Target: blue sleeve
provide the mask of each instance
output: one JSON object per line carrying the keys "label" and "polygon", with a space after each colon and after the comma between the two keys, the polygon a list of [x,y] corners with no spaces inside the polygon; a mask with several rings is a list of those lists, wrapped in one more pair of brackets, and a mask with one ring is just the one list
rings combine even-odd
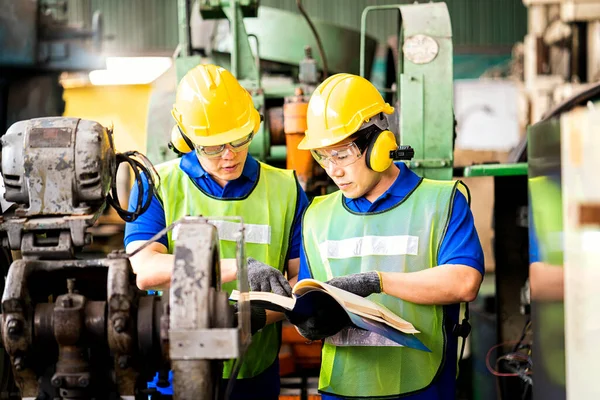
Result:
{"label": "blue sleeve", "polygon": [[[156,234],[166,227],[166,223],[163,206],[156,196],[157,195],[153,195],[149,208],[133,222],[126,223],[125,227],[124,242],[125,246],[134,241],[145,240],[149,240]],[[137,184],[134,184],[131,191],[128,210],[131,211],[135,210],[139,194]],[[148,189],[148,184],[146,178],[142,174],[143,187],[145,196]],[[166,235],[157,241],[168,247],[167,237]]]}
{"label": "blue sleeve", "polygon": [[312,278],[312,276],[309,267],[308,268],[307,258],[303,247],[301,247],[300,250],[300,262],[298,280],[299,281],[306,279]]}
{"label": "blue sleeve", "polygon": [[480,241],[475,227],[472,213],[465,197],[460,191],[456,191],[452,212],[446,233],[440,247],[438,255],[438,265],[451,264],[457,264],[466,265],[475,268],[483,275],[485,270],[484,267],[484,256]]}
{"label": "blue sleeve", "polygon": [[538,238],[535,229],[535,224],[533,218],[532,212],[531,211],[531,207],[529,207],[530,210],[529,213],[529,261],[530,263],[539,262],[540,260],[538,244]]}
{"label": "blue sleeve", "polygon": [[297,203],[296,212],[294,218],[294,222],[292,228],[292,233],[291,244],[289,252],[289,259],[297,259],[300,255],[300,250],[302,243],[302,234],[301,227],[302,217],[305,210],[308,206],[308,199],[304,191],[297,181]]}

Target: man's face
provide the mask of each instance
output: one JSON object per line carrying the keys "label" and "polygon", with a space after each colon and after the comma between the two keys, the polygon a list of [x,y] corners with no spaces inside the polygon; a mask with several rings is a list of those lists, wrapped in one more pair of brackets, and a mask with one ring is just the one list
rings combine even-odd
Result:
{"label": "man's face", "polygon": [[248,147],[238,152],[233,152],[231,146],[227,145],[221,155],[216,157],[210,157],[204,156],[196,152],[199,161],[204,170],[223,188],[227,182],[234,180],[240,177],[242,173],[247,157],[248,151]]}
{"label": "man's face", "polygon": [[[320,163],[327,173],[342,192],[345,197],[353,199],[368,195],[379,182],[381,178],[381,174],[374,171],[367,167],[366,162],[365,154],[360,152],[356,146],[352,144],[352,140],[346,139],[338,144],[317,150],[324,154],[335,156],[330,158],[337,162],[330,162]],[[345,162],[350,164],[344,166]]]}

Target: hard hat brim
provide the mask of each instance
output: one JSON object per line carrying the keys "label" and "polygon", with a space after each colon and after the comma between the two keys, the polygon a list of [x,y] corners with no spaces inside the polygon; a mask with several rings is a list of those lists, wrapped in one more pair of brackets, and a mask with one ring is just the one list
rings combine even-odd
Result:
{"label": "hard hat brim", "polygon": [[207,136],[193,135],[195,134],[187,135],[193,143],[200,146],[214,146],[226,144],[243,138],[247,136],[254,131],[254,124],[251,120],[243,126],[226,132],[214,135]]}

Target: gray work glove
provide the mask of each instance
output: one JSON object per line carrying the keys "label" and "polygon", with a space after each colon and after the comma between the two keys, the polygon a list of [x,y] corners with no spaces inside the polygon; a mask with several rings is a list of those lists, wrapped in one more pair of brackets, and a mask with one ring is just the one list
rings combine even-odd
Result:
{"label": "gray work glove", "polygon": [[325,293],[313,292],[311,295],[315,304],[319,305],[312,315],[304,315],[292,312],[286,312],[285,314],[288,321],[296,326],[300,334],[309,340],[321,340],[334,335],[351,323],[350,319],[344,310],[332,297]]}
{"label": "gray work glove", "polygon": [[[266,326],[266,311],[264,308],[250,304],[250,330],[252,335],[253,335],[260,330]],[[237,302],[233,305],[235,312],[234,317],[235,325],[238,326],[238,315],[239,311]]]}
{"label": "gray work glove", "polygon": [[326,283],[343,290],[353,293],[362,297],[366,297],[375,293],[381,293],[382,289],[381,280],[379,274],[374,271],[369,272],[359,273],[340,277],[336,277],[326,282]]}
{"label": "gray work glove", "polygon": [[248,278],[250,286],[250,290],[254,291],[271,292],[288,297],[292,297],[292,289],[287,280],[279,270],[250,257],[247,260],[248,274]]}

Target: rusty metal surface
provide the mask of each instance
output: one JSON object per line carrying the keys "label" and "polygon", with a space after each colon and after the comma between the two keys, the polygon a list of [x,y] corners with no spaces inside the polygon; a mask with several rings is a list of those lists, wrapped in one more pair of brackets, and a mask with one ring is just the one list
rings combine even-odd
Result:
{"label": "rusty metal surface", "polygon": [[144,364],[151,364],[158,368],[162,356],[160,338],[160,321],[163,311],[161,300],[159,296],[144,296],[139,299],[137,315],[137,342],[138,346],[137,350],[139,355],[144,359]]}
{"label": "rusty metal surface", "polygon": [[214,398],[215,380],[214,375],[221,375],[212,371],[212,366],[214,362],[206,360],[201,360],[187,361],[179,360],[172,362],[173,378],[174,400],[185,400],[189,399],[206,400],[211,400]]}
{"label": "rusty metal surface", "polygon": [[[91,236],[86,231],[88,227],[92,226],[102,213],[105,207],[102,207],[94,213],[89,215],[81,216],[54,217],[48,218],[15,218],[6,214],[0,224],[0,230],[7,232],[8,244],[12,250],[20,250],[24,233],[28,231],[48,230],[61,231],[65,230],[70,232],[71,242],[76,246],[83,246],[91,242]],[[32,248],[31,251],[36,255],[37,248]]]}
{"label": "rusty metal surface", "polygon": [[87,301],[85,305],[85,313],[84,311],[85,318],[84,322],[86,331],[88,335],[88,340],[96,341],[98,343],[102,343],[106,341],[106,311],[107,303],[104,301]]}
{"label": "rusty metal surface", "polygon": [[211,301],[209,288],[213,285],[214,273],[219,259],[217,229],[213,224],[201,223],[181,223],[178,233],[178,238],[174,254],[175,258],[171,282],[170,295],[170,330],[207,328],[209,323],[209,314],[206,306]]}
{"label": "rusty metal surface", "polygon": [[90,367],[84,340],[85,334],[85,309],[86,297],[77,294],[69,293],[58,297],[53,311],[53,322],[54,334],[59,350],[59,354],[55,372],[51,379],[52,386],[60,389],[61,396],[71,398],[87,396],[86,389],[90,384]]}
{"label": "rusty metal surface", "polygon": [[[212,296],[216,283],[215,271],[218,271],[219,258],[217,229],[214,225],[208,224],[204,218],[193,218],[179,225],[178,238],[174,253],[175,259],[171,281],[169,304],[170,308],[169,327],[170,357],[188,351],[192,351],[192,347],[177,341],[178,337],[171,337],[171,332],[187,332],[210,328],[210,323]],[[173,371],[173,377],[174,399],[184,399],[195,398],[212,399],[215,385],[213,366],[209,360],[174,360],[171,364]]]}
{"label": "rusty metal surface", "polygon": [[135,350],[134,346],[135,340],[134,336],[136,325],[133,312],[134,305],[133,289],[136,285],[129,260],[125,258],[110,259],[111,263],[108,270],[107,283],[107,298],[108,302],[107,323],[107,335],[109,347],[115,359],[114,368],[118,386],[122,394],[131,394],[135,392],[135,383],[139,372],[130,367]]}
{"label": "rusty metal surface", "polygon": [[[17,203],[13,215],[6,215],[0,225],[0,229],[7,232],[8,245],[14,250],[21,250],[24,258],[73,258],[73,247],[80,247],[91,243],[91,237],[85,230],[99,218],[105,207],[105,203],[115,171],[115,155],[112,143],[112,133],[97,122],[77,118],[47,117],[15,122],[0,139],[2,146],[2,172],[6,191],[4,195],[7,201]],[[57,237],[45,243],[26,233],[48,232],[52,231],[62,231]]]}
{"label": "rusty metal surface", "polygon": [[53,323],[54,311],[54,303],[42,303],[35,305],[34,318],[33,324],[34,328],[33,335],[33,339],[42,345],[55,344]]}
{"label": "rusty metal surface", "polygon": [[170,355],[171,360],[193,360],[198,359],[217,360],[237,358],[240,353],[238,331],[232,328],[216,328],[214,329],[207,329],[176,331],[172,330],[169,332],[171,348]]}
{"label": "rusty metal surface", "polygon": [[109,267],[107,285],[108,313],[108,340],[111,350],[120,355],[128,355],[132,353],[133,349],[133,340],[132,336],[134,328],[131,317],[133,294],[131,288],[131,268],[127,259],[114,259],[114,264]]}
{"label": "rusty metal surface", "polygon": [[103,203],[109,190],[115,164],[114,153],[109,131],[97,122],[77,118],[57,117],[48,117],[19,121],[12,125],[1,139],[2,145],[2,172],[9,177],[5,181],[6,191],[5,196],[8,201],[12,201],[20,205],[16,212],[18,216],[59,215],[82,215],[94,212],[93,205]]}
{"label": "rusty metal surface", "polygon": [[[102,259],[98,260],[18,260],[12,263],[8,273],[2,300],[2,335],[5,348],[11,359],[16,382],[25,397],[38,397],[39,382],[32,364],[37,361],[29,359],[34,341],[41,346],[45,345],[59,346],[59,360],[56,366],[56,374],[49,379],[64,398],[78,398],[83,396],[88,385],[92,385],[90,369],[86,358],[87,350],[92,343],[109,345],[106,331],[107,311],[107,303],[103,301],[88,301],[81,295],[73,293],[74,281],[69,278],[68,285],[69,294],[58,296],[55,304],[50,303],[32,304],[28,290],[28,286],[36,282],[36,273],[48,274],[61,273],[66,270],[77,271],[105,269],[109,277],[106,290],[108,299],[113,299],[113,315],[123,315],[130,319],[131,305],[122,299],[131,299],[130,292],[134,286],[129,263],[127,259]],[[113,338],[120,352],[115,352],[116,376],[118,376],[119,392],[124,395],[133,394],[137,373],[127,365],[127,359],[122,357],[131,357],[132,341],[131,333],[126,330],[119,335]],[[110,331],[114,330],[114,325],[109,325]]]}
{"label": "rusty metal surface", "polygon": [[284,119],[283,107],[272,107],[267,110],[267,117],[270,130],[271,138],[271,145],[285,145]]}

